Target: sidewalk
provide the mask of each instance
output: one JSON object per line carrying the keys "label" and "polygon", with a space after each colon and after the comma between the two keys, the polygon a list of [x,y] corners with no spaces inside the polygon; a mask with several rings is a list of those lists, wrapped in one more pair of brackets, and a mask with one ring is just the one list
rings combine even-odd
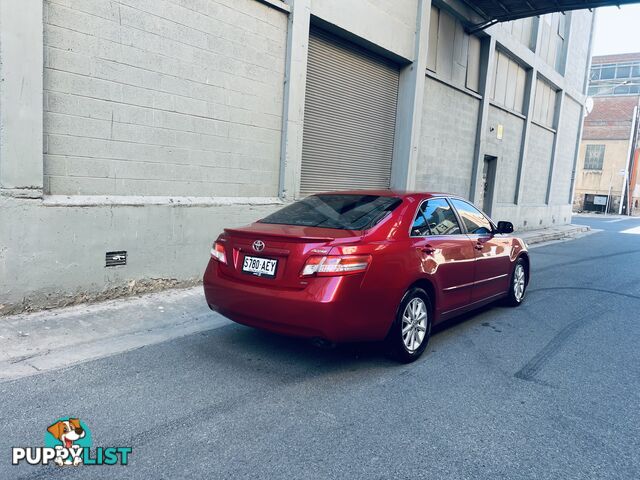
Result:
{"label": "sidewalk", "polygon": [[204,298],[202,285],[185,289],[168,290],[162,292],[118,299],[95,304],[74,306],[59,309],[0,317],[0,382],[95,359],[227,325],[230,321],[209,309]]}
{"label": "sidewalk", "polygon": [[[0,317],[0,382],[34,374],[104,357],[172,339],[229,325],[230,321],[209,309],[204,298],[202,285],[185,289],[166,290],[162,292],[118,299],[95,304],[87,304],[58,309]],[[544,229],[515,233],[531,245],[572,238],[588,234],[590,230],[589,226],[567,225]]]}
{"label": "sidewalk", "polygon": [[519,232],[514,233],[521,238],[530,246],[534,245],[539,246],[539,244],[560,240],[567,240],[593,233],[590,227],[585,225],[569,224],[542,229]]}

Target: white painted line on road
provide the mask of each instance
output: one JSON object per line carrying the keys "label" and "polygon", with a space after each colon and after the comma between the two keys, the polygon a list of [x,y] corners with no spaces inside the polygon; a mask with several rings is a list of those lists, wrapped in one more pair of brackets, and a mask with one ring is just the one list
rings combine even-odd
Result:
{"label": "white painted line on road", "polygon": [[617,219],[605,221],[605,223],[613,223],[620,222],[628,220],[628,218],[619,218],[621,219]]}
{"label": "white painted line on road", "polygon": [[636,227],[624,230],[618,233],[633,234],[640,234],[640,226]]}

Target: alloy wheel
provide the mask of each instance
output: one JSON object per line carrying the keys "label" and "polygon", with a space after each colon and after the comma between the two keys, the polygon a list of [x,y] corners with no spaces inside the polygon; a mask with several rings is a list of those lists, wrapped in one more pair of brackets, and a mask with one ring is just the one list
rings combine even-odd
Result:
{"label": "alloy wheel", "polygon": [[427,333],[428,317],[427,308],[425,302],[420,298],[413,298],[406,306],[402,318],[402,329],[401,333],[403,342],[406,349],[409,353],[415,352],[421,345]]}
{"label": "alloy wheel", "polygon": [[515,298],[518,302],[522,301],[524,295],[526,280],[525,270],[523,264],[517,264],[515,268],[513,279],[513,293]]}

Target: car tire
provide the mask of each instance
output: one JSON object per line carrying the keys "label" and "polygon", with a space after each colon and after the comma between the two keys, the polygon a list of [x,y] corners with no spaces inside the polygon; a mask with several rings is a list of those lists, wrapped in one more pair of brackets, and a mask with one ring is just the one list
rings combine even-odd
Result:
{"label": "car tire", "polygon": [[511,276],[508,294],[506,301],[507,305],[514,307],[516,307],[522,304],[525,298],[528,284],[529,275],[527,262],[521,257],[516,260],[513,271]]}
{"label": "car tire", "polygon": [[430,337],[433,312],[432,303],[428,294],[422,288],[412,288],[406,292],[401,301],[394,321],[387,335],[385,342],[388,353],[394,359],[403,363],[411,363],[420,357],[426,348]]}

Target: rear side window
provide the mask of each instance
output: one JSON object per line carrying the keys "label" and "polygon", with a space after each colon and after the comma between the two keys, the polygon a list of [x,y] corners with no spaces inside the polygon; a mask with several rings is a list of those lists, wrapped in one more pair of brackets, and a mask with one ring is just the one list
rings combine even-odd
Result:
{"label": "rear side window", "polygon": [[473,234],[485,235],[492,233],[492,227],[489,221],[480,211],[470,204],[461,200],[455,199],[451,199],[452,204],[453,204],[465,225],[468,233]]}
{"label": "rear side window", "polygon": [[300,201],[294,203],[270,215],[259,221],[263,223],[318,227],[353,230],[364,230],[372,227],[400,204],[402,200],[398,198],[373,195],[334,194],[310,196]]}
{"label": "rear side window", "polygon": [[443,235],[460,234],[461,232],[457,219],[449,203],[444,199],[432,199],[422,203],[412,226],[411,236]]}

